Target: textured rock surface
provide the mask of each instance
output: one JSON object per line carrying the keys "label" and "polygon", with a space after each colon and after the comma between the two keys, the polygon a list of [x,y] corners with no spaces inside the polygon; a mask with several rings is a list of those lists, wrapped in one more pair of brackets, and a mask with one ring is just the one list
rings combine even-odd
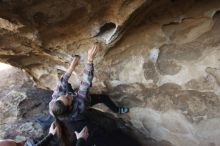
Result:
{"label": "textured rock surface", "polygon": [[[77,86],[80,81],[80,77],[85,60],[87,49],[96,39],[103,42],[103,49],[95,61],[96,72],[92,92],[108,92],[112,98],[120,104],[127,104],[132,108],[130,113],[123,118],[131,121],[140,131],[158,140],[166,140],[177,146],[193,145],[191,146],[215,146],[220,145],[219,137],[220,133],[219,127],[220,117],[219,113],[220,95],[220,35],[220,0],[191,0],[187,1],[181,0],[160,0],[156,1],[146,0],[105,0],[89,1],[85,0],[51,1],[47,0],[41,1],[21,1],[5,0],[0,2],[0,60],[25,70],[32,78],[38,87],[53,89],[58,78],[58,73],[65,71],[66,67],[71,59],[71,55],[80,54],[83,58],[80,65],[71,79],[71,83]],[[16,92],[11,92],[10,99],[22,101],[27,95],[22,93],[18,99],[13,96]],[[13,116],[17,114],[13,112],[7,120],[16,120]],[[153,51],[159,49],[154,58],[150,57]],[[102,106],[102,110],[108,110]]]}
{"label": "textured rock surface", "polygon": [[[7,69],[0,72],[0,77],[4,79],[1,82],[1,95],[0,102],[1,106],[0,119],[0,140],[5,139],[13,139],[19,142],[25,140],[30,137],[37,141],[46,135],[50,124],[48,124],[42,121],[48,119],[48,104],[51,98],[51,91],[33,87],[33,83],[23,71],[11,67]],[[105,133],[110,133],[115,135],[115,138],[109,137],[110,140],[116,141],[120,140],[122,142],[119,144],[134,145],[143,145],[172,146],[172,144],[167,141],[161,140],[156,140],[142,133],[132,126],[131,122],[126,122],[112,115],[102,112],[95,110],[90,110],[89,114],[88,114],[92,121],[104,129],[105,129]],[[3,77],[7,74],[7,78]],[[128,143],[128,139],[130,140]],[[14,83],[17,82],[17,84]]]}
{"label": "textured rock surface", "polygon": [[117,89],[112,89],[112,96],[123,97],[119,100],[123,103],[128,104],[131,108],[128,118],[133,124],[137,129],[139,129],[146,134],[149,135],[157,140],[168,140],[175,145],[210,145],[213,143],[218,145],[220,141],[216,137],[220,137],[220,132],[218,128],[218,124],[220,120],[219,115],[220,108],[219,107],[220,103],[219,96],[213,93],[209,92],[199,92],[195,90],[182,90],[181,87],[175,84],[165,84],[157,88],[146,88],[141,85],[133,84],[135,85],[122,86],[116,87]]}
{"label": "textured rock surface", "polygon": [[36,138],[41,137],[44,133],[42,126],[38,123],[34,122],[33,118],[42,115],[48,114],[48,105],[51,95],[51,91],[35,88],[33,87],[33,83],[23,71],[10,67],[4,70],[1,70],[0,74],[1,80],[0,112],[0,139],[7,138],[11,138],[19,140],[23,140],[26,137],[32,136]]}

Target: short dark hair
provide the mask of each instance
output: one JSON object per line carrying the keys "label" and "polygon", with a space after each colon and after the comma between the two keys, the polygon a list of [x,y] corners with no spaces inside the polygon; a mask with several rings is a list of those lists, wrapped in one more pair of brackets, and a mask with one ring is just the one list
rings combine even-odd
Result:
{"label": "short dark hair", "polygon": [[52,108],[52,113],[56,116],[63,115],[67,110],[68,109],[61,100],[57,100],[57,102],[56,100]]}

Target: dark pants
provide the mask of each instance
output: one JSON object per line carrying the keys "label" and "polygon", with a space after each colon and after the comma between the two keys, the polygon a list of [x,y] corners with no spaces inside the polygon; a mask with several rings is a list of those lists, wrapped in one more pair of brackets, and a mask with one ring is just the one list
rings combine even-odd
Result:
{"label": "dark pants", "polygon": [[91,98],[91,106],[92,106],[99,103],[103,103],[104,104],[114,112],[116,113],[118,112],[118,108],[114,102],[110,99],[108,95],[100,94],[90,94]]}
{"label": "dark pants", "polygon": [[[94,104],[102,103],[106,105],[108,107],[114,112],[117,113],[119,111],[117,106],[115,104],[109,97],[108,95],[100,94],[90,94],[91,98],[91,106],[96,105]],[[75,91],[72,87],[70,83],[68,83],[68,91],[74,93]]]}

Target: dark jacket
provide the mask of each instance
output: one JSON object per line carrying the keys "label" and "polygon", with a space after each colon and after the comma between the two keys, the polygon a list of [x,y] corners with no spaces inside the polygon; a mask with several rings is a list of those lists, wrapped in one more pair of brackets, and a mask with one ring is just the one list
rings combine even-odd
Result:
{"label": "dark jacket", "polygon": [[[48,145],[50,141],[53,137],[53,135],[51,134],[49,134],[40,141],[36,144],[35,145],[32,139],[28,139],[25,143],[24,146],[48,146]],[[82,138],[81,138],[77,140],[76,145],[77,146],[86,146],[86,141]]]}

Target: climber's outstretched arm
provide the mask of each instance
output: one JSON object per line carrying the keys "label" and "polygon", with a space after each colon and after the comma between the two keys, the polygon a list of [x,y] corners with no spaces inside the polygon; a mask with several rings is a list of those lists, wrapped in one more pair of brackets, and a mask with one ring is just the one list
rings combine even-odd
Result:
{"label": "climber's outstretched arm", "polygon": [[[66,85],[67,87],[68,81],[72,73],[75,69],[79,62],[80,58],[80,57],[76,55],[72,61],[66,72],[62,75],[57,83],[56,88],[55,88],[53,93],[52,96],[53,99],[56,99],[62,95],[62,94],[59,93],[63,93],[67,90],[62,87]],[[49,106],[51,103],[50,101]]]}
{"label": "climber's outstretched arm", "polygon": [[80,58],[80,56],[76,55],[75,54],[74,58],[71,63],[66,72],[66,73],[71,74],[72,74],[72,73],[75,69],[79,62]]}
{"label": "climber's outstretched arm", "polygon": [[93,75],[94,69],[93,65],[93,61],[96,55],[100,48],[100,45],[97,43],[96,42],[90,50],[89,48],[88,54],[88,58],[87,63],[84,70],[83,78],[80,85],[78,92],[79,97],[80,97],[85,99],[87,96],[87,92],[88,94],[89,89],[92,85]]}

